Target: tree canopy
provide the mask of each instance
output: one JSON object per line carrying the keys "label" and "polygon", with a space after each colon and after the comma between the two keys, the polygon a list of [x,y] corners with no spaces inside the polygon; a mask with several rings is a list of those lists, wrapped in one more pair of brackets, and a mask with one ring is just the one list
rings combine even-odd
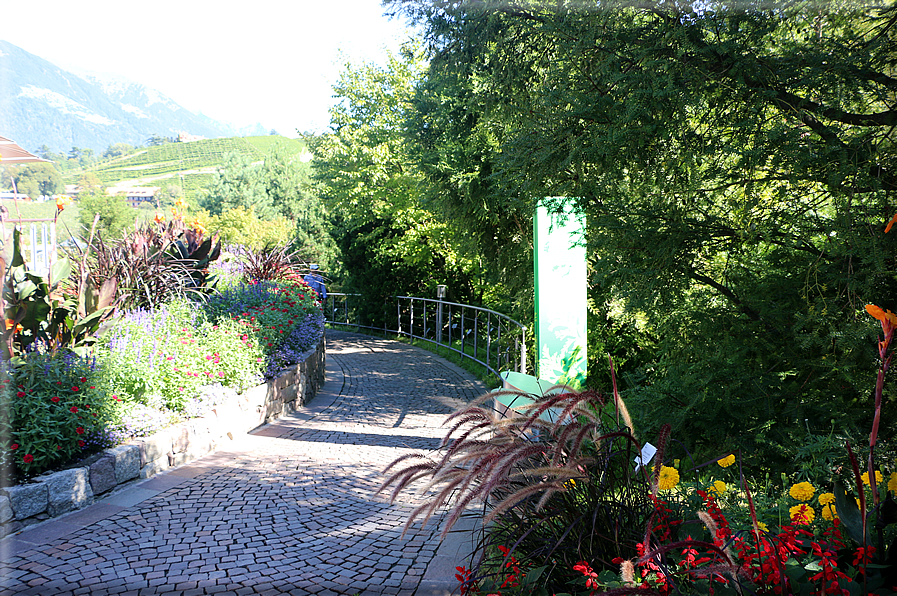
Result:
{"label": "tree canopy", "polygon": [[223,164],[216,173],[214,181],[200,200],[200,206],[214,216],[240,207],[252,213],[260,219],[270,220],[276,216],[276,211],[266,191],[265,186],[261,178],[259,166],[250,162],[249,157],[236,153],[227,153],[224,157]]}
{"label": "tree canopy", "polygon": [[448,282],[455,297],[469,297],[471,293],[471,261],[456,250],[451,229],[438,215],[427,209],[422,194],[423,177],[411,154],[413,144],[405,136],[405,122],[417,84],[427,65],[414,44],[405,46],[400,54],[390,56],[384,68],[372,64],[347,65],[333,89],[340,101],[331,109],[331,132],[322,136],[315,144],[314,174],[325,200],[325,206],[333,218],[333,234],[339,246],[347,273],[346,286],[348,290],[363,290],[369,301],[367,314],[378,320],[383,316],[383,299],[396,294],[433,295],[436,285]]}
{"label": "tree canopy", "polygon": [[[874,327],[861,309],[869,301],[896,311],[895,234],[884,235],[884,224],[897,209],[893,196],[897,163],[892,137],[897,115],[894,72],[897,8],[851,3],[601,3],[487,0],[475,3],[416,0],[390,0],[387,5],[423,25],[430,67],[418,87],[407,131],[418,140],[416,158],[427,179],[441,190],[440,209],[473,230],[482,250],[493,227],[498,246],[508,231],[526,228],[534,204],[573,204],[588,217],[593,315],[593,381],[607,375],[595,347],[619,349],[630,356],[629,391],[646,429],[671,421],[680,437],[709,452],[739,447],[774,458],[808,432],[857,428],[856,412],[866,409],[874,370]],[[518,257],[515,274],[525,279],[532,264]],[[894,415],[893,392],[886,401],[889,417]]]}

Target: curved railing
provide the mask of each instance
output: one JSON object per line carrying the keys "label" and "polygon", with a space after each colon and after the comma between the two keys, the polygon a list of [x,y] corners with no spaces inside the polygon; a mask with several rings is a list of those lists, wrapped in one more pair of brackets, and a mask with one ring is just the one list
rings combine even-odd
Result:
{"label": "curved railing", "polygon": [[405,296],[396,296],[391,299],[395,304],[385,304],[384,324],[379,326],[364,324],[352,302],[358,302],[359,294],[329,293],[324,305],[325,317],[328,324],[375,330],[380,332],[391,333],[434,344],[450,350],[481,365],[495,375],[508,370],[527,373],[527,335],[525,326],[505,315],[485,308],[440,300]]}

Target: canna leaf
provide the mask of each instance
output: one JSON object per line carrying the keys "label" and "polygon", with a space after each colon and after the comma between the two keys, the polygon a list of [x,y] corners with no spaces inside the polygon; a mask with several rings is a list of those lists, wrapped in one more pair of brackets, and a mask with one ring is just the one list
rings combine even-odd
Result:
{"label": "canna leaf", "polygon": [[863,519],[854,499],[848,497],[843,484],[840,480],[836,480],[834,484],[834,492],[836,500],[835,505],[842,527],[849,537],[858,544],[869,544],[868,535],[864,541],[863,532]]}

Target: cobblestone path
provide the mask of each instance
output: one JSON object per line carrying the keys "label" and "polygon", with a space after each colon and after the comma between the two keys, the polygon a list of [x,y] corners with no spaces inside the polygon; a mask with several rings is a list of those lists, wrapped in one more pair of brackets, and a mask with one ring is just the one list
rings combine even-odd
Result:
{"label": "cobblestone path", "polygon": [[38,526],[0,543],[0,594],[306,594],[419,595],[431,593],[422,581],[439,545],[437,526],[415,526],[401,538],[401,527],[415,502],[413,494],[394,506],[373,494],[382,479],[380,473],[387,463],[409,451],[437,448],[444,431],[440,424],[454,408],[481,394],[486,389],[464,371],[425,351],[404,344],[347,333],[328,331],[328,383],[310,406],[262,428],[207,457],[147,481],[74,514]]}

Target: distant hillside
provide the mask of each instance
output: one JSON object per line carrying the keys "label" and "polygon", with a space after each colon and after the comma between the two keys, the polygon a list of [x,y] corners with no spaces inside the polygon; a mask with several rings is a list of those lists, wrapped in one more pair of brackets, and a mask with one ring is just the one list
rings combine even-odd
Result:
{"label": "distant hillside", "polygon": [[84,170],[76,170],[65,174],[69,182],[73,182],[85,171],[94,172],[104,184],[112,186],[163,186],[176,183],[189,192],[204,187],[211,183],[216,168],[222,163],[225,154],[232,152],[243,154],[253,161],[262,161],[274,144],[281,143],[292,153],[298,156],[306,152],[306,145],[301,141],[274,135],[270,136],[218,138],[182,143],[169,143],[140,149],[128,155],[99,163]]}
{"label": "distant hillside", "polygon": [[152,135],[171,137],[182,131],[195,135],[210,138],[225,136],[225,132],[211,120],[192,113],[157,91],[126,79],[85,73],[77,74],[63,69],[8,42],[0,41],[0,135],[11,138],[33,153],[45,144],[54,152],[67,152],[74,146],[92,149],[99,154],[113,143],[143,144]]}

